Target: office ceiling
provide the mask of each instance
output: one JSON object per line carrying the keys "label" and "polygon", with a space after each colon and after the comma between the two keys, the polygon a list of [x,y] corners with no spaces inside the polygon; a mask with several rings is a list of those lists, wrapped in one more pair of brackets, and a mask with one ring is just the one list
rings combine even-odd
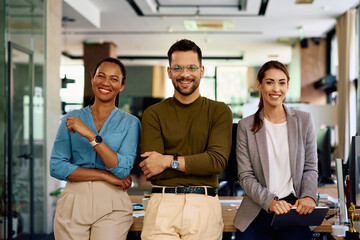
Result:
{"label": "office ceiling", "polygon": [[293,43],[301,37],[310,38],[324,37],[326,33],[335,27],[337,17],[343,14],[346,10],[359,4],[359,0],[315,0],[309,4],[296,4],[299,0],[155,0],[63,0],[63,45],[62,50],[67,53],[69,57],[63,57],[61,62],[68,62],[81,57],[83,53],[83,42],[90,43],[114,42],[117,46],[117,56],[123,56],[125,64],[154,64],[167,65],[166,54],[171,44],[180,39],[187,38],[196,42],[203,51],[203,56],[208,59],[219,58],[218,60],[209,60],[207,64],[238,64],[246,66],[259,66],[271,59],[277,59],[285,63],[290,63]]}

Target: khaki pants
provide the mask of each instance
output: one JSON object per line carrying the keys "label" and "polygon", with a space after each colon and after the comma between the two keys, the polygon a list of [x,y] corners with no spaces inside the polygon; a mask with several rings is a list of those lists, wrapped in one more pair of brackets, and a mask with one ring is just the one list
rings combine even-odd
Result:
{"label": "khaki pants", "polygon": [[127,236],[128,231],[131,226],[133,221],[132,212],[132,203],[128,195],[125,191],[119,189],[115,186],[103,181],[87,181],[85,182],[71,182],[67,183],[65,188],[58,199],[54,222],[54,231],[55,239],[60,240],[65,240],[69,239],[78,240],[88,239],[95,240],[116,240],[125,240]]}
{"label": "khaki pants", "polygon": [[159,193],[153,193],[148,204],[144,220],[144,224],[141,236],[141,240],[173,240],[177,239],[192,240],[221,240],[224,226],[223,223],[221,205],[217,195],[216,197],[198,194],[181,194]]}

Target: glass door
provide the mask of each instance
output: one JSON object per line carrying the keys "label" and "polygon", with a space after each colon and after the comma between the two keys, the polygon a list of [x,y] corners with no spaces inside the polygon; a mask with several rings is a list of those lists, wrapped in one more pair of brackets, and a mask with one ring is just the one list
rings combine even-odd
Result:
{"label": "glass door", "polygon": [[33,76],[33,52],[15,43],[8,42],[8,84],[7,103],[8,115],[7,119],[8,125],[7,167],[8,201],[8,206],[7,231],[8,239],[32,239],[34,226],[33,227],[34,219],[34,200],[33,153],[33,96],[33,85],[34,80]]}

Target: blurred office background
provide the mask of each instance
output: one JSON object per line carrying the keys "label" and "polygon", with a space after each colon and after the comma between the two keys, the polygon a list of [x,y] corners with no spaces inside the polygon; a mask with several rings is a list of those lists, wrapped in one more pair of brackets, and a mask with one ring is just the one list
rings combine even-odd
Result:
{"label": "blurred office background", "polygon": [[[334,0],[225,0],[220,1],[160,0],[0,0],[0,138],[0,235],[7,231],[4,222],[9,214],[17,215],[19,220],[16,238],[27,239],[35,235],[45,235],[52,232],[52,222],[58,193],[63,184],[49,176],[49,158],[52,146],[61,117],[67,112],[87,105],[91,99],[90,74],[96,62],[105,57],[116,57],[123,61],[128,72],[126,87],[120,97],[120,108],[141,118],[145,108],[173,94],[173,87],[166,74],[168,48],[177,40],[187,38],[197,43],[203,51],[205,75],[201,82],[200,91],[203,96],[226,103],[232,109],[235,127],[238,120],[255,112],[259,101],[256,86],[256,74],[261,65],[269,60],[279,60],[288,66],[290,73],[290,89],[285,102],[289,107],[311,112],[319,138],[319,158],[323,159],[322,171],[323,183],[331,182],[332,172],[327,163],[337,158],[348,159],[351,137],[359,133],[359,90],[358,86],[359,64],[359,0],[338,1]],[[237,194],[236,181],[236,172],[228,171],[218,176],[221,180],[232,183],[227,185],[224,194]],[[134,167],[134,185],[140,187],[149,185]],[[234,155],[228,160],[234,164]],[[330,154],[321,152],[329,148]]]}

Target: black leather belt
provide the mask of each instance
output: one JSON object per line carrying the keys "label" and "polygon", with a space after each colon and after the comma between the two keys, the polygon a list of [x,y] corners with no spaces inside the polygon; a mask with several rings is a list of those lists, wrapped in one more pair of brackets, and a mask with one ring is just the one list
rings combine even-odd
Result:
{"label": "black leather belt", "polygon": [[[205,195],[205,187],[195,187],[189,186],[191,187],[163,187],[165,188],[159,187],[153,187],[152,189],[152,193],[163,193],[184,194],[193,193],[197,194],[201,194]],[[218,192],[217,188],[214,188],[206,187],[207,191],[207,195],[215,197],[216,196]],[[164,188],[164,192],[163,190]]]}

